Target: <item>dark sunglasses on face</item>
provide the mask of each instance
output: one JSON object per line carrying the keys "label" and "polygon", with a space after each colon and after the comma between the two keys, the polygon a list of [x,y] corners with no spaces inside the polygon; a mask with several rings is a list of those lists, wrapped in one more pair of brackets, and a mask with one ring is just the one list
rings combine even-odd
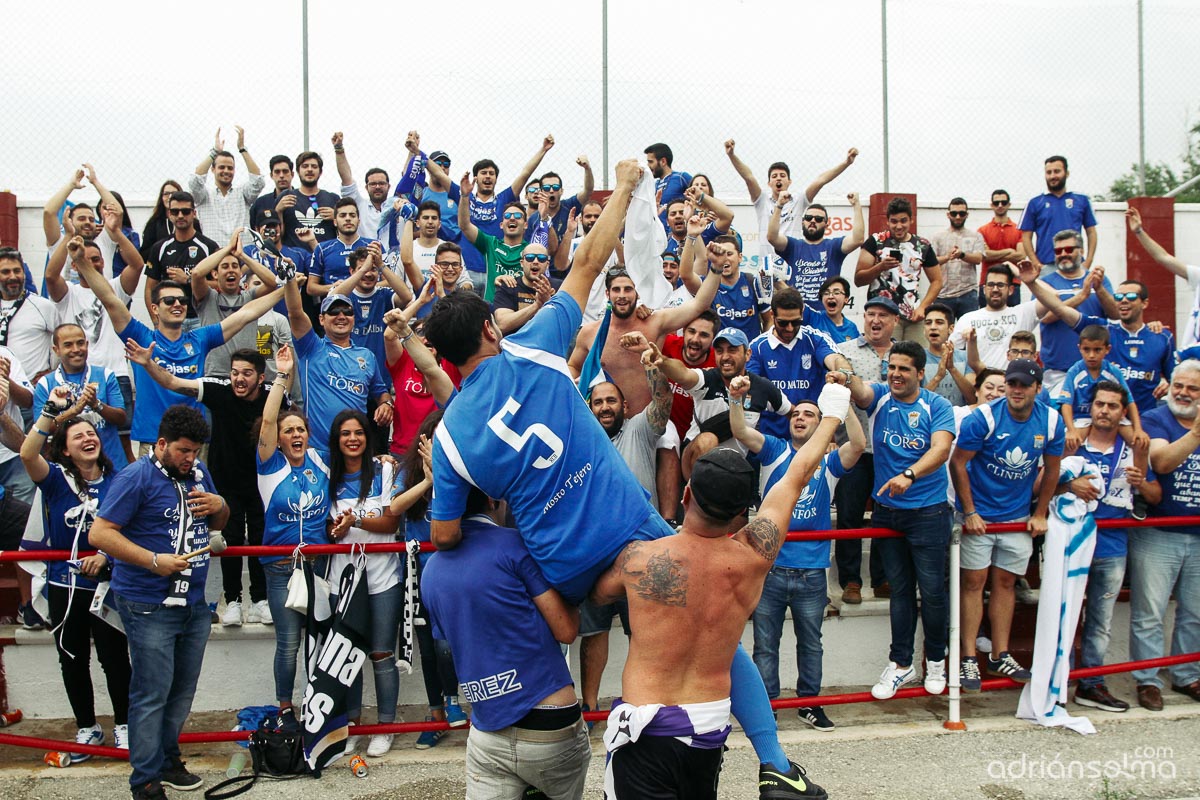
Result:
{"label": "dark sunglasses on face", "polygon": [[1010,204],[1010,200],[992,200],[990,204],[994,207],[1004,206]]}
{"label": "dark sunglasses on face", "polygon": [[160,298],[159,303],[169,306],[181,305],[186,304],[186,298],[182,296],[164,296]]}
{"label": "dark sunglasses on face", "polygon": [[171,208],[168,213],[172,216],[178,215],[183,216],[187,216],[192,214],[194,210],[193,208]]}
{"label": "dark sunglasses on face", "polygon": [[339,316],[350,317],[354,316],[353,310],[342,306],[339,306],[323,313],[326,316],[335,317]]}
{"label": "dark sunglasses on face", "polygon": [[948,212],[948,216],[954,218],[965,218],[968,216],[968,212],[962,211],[952,211]]}
{"label": "dark sunglasses on face", "polygon": [[1058,255],[1074,253],[1078,248],[1078,246],[1067,246],[1063,247],[1057,247],[1053,248],[1054,253]]}
{"label": "dark sunglasses on face", "polygon": [[503,219],[507,220],[512,219],[524,219],[524,212],[507,212],[503,214]]}
{"label": "dark sunglasses on face", "polygon": [[547,192],[557,191],[561,189],[563,184],[558,183],[556,184],[543,184],[541,188],[542,191]]}
{"label": "dark sunglasses on face", "polygon": [[802,220],[806,222],[825,222],[827,218],[823,216],[819,216],[808,214],[802,216]]}
{"label": "dark sunglasses on face", "polygon": [[802,318],[790,319],[779,319],[777,318],[774,324],[778,327],[790,329],[799,328],[802,324]]}
{"label": "dark sunglasses on face", "polygon": [[550,257],[546,254],[525,254],[521,257],[525,262],[530,263],[538,262],[543,263],[547,262]]}

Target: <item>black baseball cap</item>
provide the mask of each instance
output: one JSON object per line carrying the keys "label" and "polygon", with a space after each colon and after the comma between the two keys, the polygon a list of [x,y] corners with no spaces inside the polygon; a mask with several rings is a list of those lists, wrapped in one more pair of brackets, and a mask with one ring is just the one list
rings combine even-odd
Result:
{"label": "black baseball cap", "polygon": [[1008,364],[1005,374],[1005,382],[1014,381],[1026,386],[1031,386],[1035,383],[1041,383],[1043,379],[1043,369],[1035,361],[1028,359],[1015,359]]}
{"label": "black baseball cap", "polygon": [[280,225],[281,221],[279,216],[274,209],[263,209],[257,213],[254,226],[256,228],[260,228],[268,224]]}
{"label": "black baseball cap", "polygon": [[693,468],[689,484],[693,498],[704,512],[715,519],[728,521],[743,511],[756,500],[756,491],[754,470],[739,450],[719,446],[697,460]]}

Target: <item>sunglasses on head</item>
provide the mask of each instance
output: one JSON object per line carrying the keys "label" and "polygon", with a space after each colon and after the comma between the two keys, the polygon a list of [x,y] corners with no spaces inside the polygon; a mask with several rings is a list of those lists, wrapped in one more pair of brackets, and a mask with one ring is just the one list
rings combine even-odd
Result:
{"label": "sunglasses on head", "polygon": [[539,263],[544,263],[549,260],[549,256],[546,254],[523,254],[522,258],[525,262],[530,263],[538,262]]}

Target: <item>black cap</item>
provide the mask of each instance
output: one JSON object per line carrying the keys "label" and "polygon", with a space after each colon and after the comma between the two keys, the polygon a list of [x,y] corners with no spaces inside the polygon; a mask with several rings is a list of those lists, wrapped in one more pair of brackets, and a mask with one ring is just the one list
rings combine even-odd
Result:
{"label": "black cap", "polygon": [[754,470],[740,451],[730,448],[720,447],[710,451],[695,462],[689,484],[693,498],[704,512],[715,519],[724,521],[732,518],[743,511],[756,500]]}
{"label": "black cap", "polygon": [[445,161],[448,165],[451,161],[449,156],[445,151],[439,150],[432,152],[429,156],[429,160],[437,162]]}
{"label": "black cap", "polygon": [[260,228],[267,224],[281,225],[281,221],[279,215],[272,209],[261,209],[257,214],[254,225],[255,228]]}
{"label": "black cap", "polygon": [[1005,375],[1005,382],[1015,381],[1027,386],[1032,386],[1035,382],[1040,384],[1043,380],[1043,369],[1035,361],[1028,359],[1016,359],[1008,363]]}

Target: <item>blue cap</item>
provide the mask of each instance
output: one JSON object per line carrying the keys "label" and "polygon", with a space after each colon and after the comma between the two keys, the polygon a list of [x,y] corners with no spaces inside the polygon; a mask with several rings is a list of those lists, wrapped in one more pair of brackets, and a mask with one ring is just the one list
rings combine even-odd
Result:
{"label": "blue cap", "polygon": [[730,344],[737,346],[748,346],[749,341],[745,333],[740,329],[733,327],[727,327],[720,330],[714,340],[714,344],[719,340],[724,339]]}
{"label": "blue cap", "polygon": [[348,297],[342,294],[329,293],[322,302],[320,308],[320,313],[325,314],[335,303],[342,303],[353,309],[353,305]]}
{"label": "blue cap", "polygon": [[872,307],[880,307],[894,314],[899,315],[900,311],[895,302],[889,298],[881,296],[877,296],[868,300],[864,305],[864,309]]}

